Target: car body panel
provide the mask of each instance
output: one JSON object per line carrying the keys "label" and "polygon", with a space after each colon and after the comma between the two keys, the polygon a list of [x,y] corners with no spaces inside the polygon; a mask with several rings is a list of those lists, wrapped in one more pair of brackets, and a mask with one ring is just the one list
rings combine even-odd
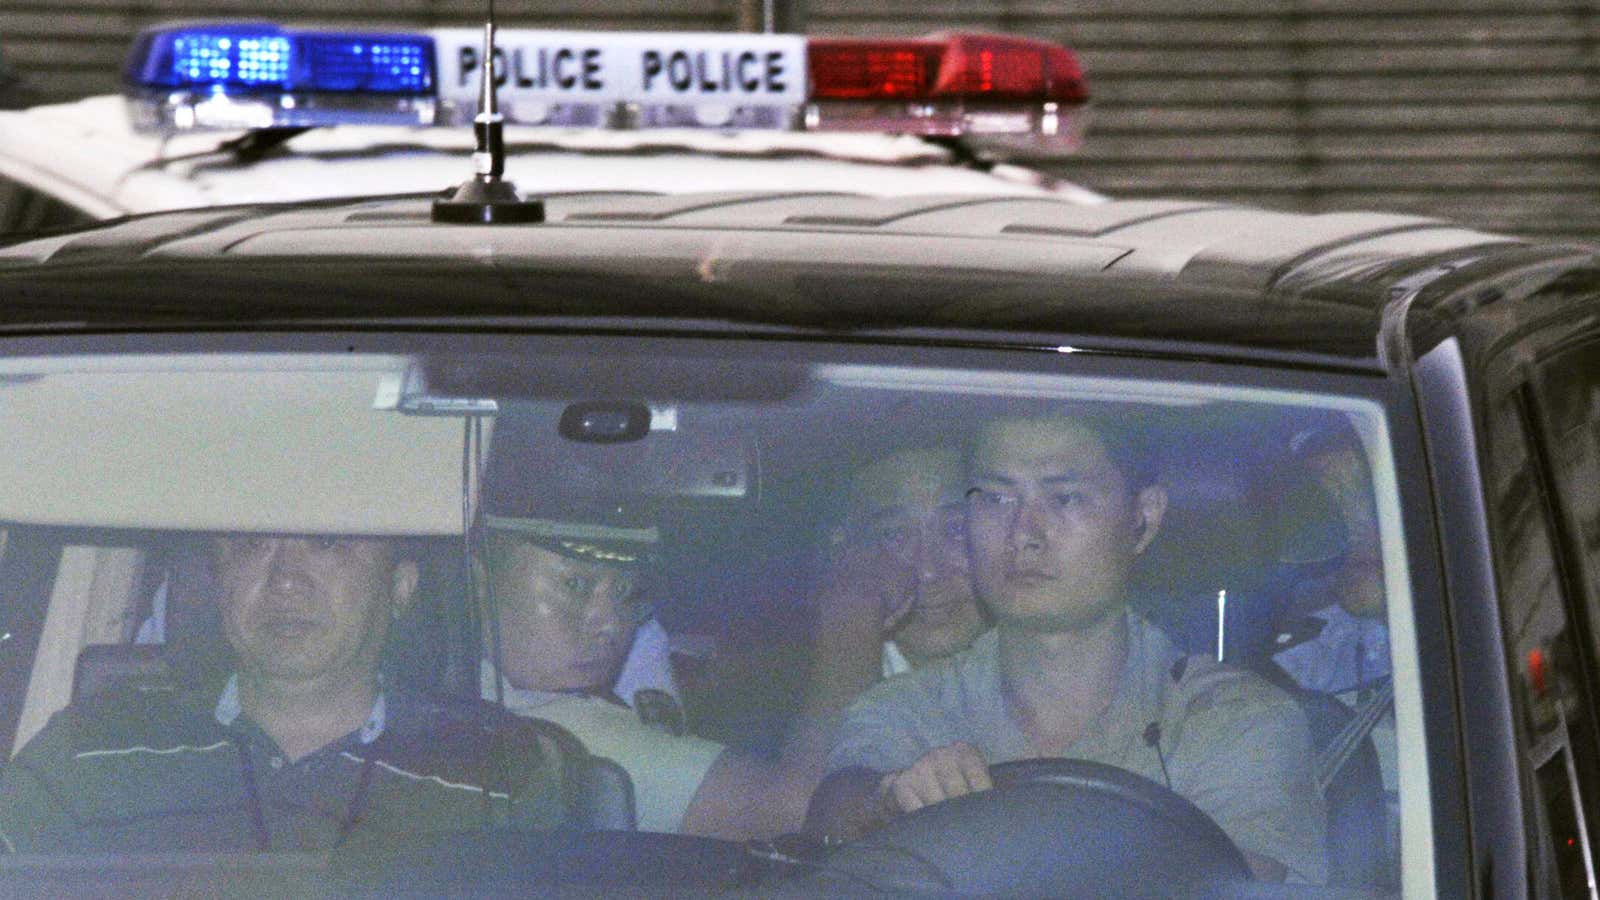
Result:
{"label": "car body panel", "polygon": [[[611,316],[635,314],[826,328],[846,322],[853,328],[958,328],[1086,335],[1132,342],[1146,337],[1382,364],[1384,311],[1398,292],[1414,294],[1416,269],[1464,279],[1531,254],[1524,242],[1394,217],[1302,216],[1230,208],[1122,202],[1085,206],[1055,200],[933,196],[880,201],[844,194],[723,193],[703,195],[576,194],[551,196],[545,224],[501,229],[431,224],[426,200],[403,200],[203,211],[111,224],[75,237],[0,247],[0,271],[66,283],[123,279],[129,298],[139,293],[138,268],[158,264],[180,278],[187,260],[204,274],[226,259],[224,278],[270,277],[300,267],[337,271],[344,299],[337,312],[400,316],[516,314],[519,296],[532,314],[551,314],[531,284],[492,284],[448,304],[400,302],[395,275],[363,276],[390,257],[433,261],[441,271],[501,266],[542,270],[546,289],[573,278],[629,276],[638,280],[637,305],[613,289],[602,308]],[[916,284],[919,269],[968,284],[954,294],[944,287],[936,299]],[[103,294],[84,301],[83,314],[138,311]],[[1263,215],[1273,228],[1308,235],[1262,246]],[[663,308],[651,293],[670,286],[686,300]],[[1163,314],[1185,292],[1194,293],[1181,318]],[[26,294],[10,310],[13,325],[27,323]],[[217,301],[198,300],[186,312],[203,318]],[[395,301],[357,300],[365,291],[391,293]],[[1537,252],[1581,259],[1585,249]],[[1425,296],[1411,305],[1437,314]],[[1138,266],[1141,251],[1160,265]],[[860,214],[880,202],[875,218]],[[299,312],[315,319],[314,304]]]}

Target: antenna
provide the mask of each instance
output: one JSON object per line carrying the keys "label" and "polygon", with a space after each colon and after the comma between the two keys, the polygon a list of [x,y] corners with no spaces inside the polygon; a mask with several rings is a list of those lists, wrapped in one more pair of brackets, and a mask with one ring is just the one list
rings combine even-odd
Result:
{"label": "antenna", "polygon": [[473,124],[476,145],[472,157],[475,174],[473,178],[460,184],[449,197],[435,200],[433,206],[433,221],[463,224],[483,224],[538,223],[544,221],[544,204],[538,199],[523,199],[513,183],[503,178],[505,157],[502,116],[498,109],[495,34],[494,0],[488,0],[489,17],[485,25],[482,75],[479,96],[479,109]]}

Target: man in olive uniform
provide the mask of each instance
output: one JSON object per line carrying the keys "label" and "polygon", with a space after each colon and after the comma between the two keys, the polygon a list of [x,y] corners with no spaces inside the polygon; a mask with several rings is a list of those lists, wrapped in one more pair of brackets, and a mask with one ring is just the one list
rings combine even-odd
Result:
{"label": "man in olive uniform", "polygon": [[1128,575],[1133,562],[1156,538],[1167,504],[1146,435],[1127,417],[1089,415],[1001,420],[985,427],[971,461],[966,524],[974,586],[998,625],[961,654],[877,685],[851,706],[829,752],[828,777],[813,799],[809,826],[830,836],[849,837],[883,818],[992,786],[987,765],[1026,758],[1068,757],[1114,765],[1166,784],[1210,815],[1238,845],[1258,877],[1325,880],[1324,807],[1313,780],[1308,725],[1293,700],[1256,676],[1179,652],[1158,630],[1128,610]]}

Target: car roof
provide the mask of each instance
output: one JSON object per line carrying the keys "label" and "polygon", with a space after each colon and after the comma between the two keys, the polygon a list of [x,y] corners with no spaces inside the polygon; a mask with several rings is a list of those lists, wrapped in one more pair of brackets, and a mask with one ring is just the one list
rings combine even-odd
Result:
{"label": "car roof", "polygon": [[1593,248],[1544,247],[1434,219],[1371,213],[1296,214],[1201,202],[1137,200],[1087,206],[1046,197],[944,194],[889,198],[837,193],[642,194],[606,192],[549,196],[545,224],[489,227],[434,224],[425,197],[243,207],[137,217],[0,249],[0,287],[9,295],[0,320],[9,329],[385,320],[499,318],[671,320],[824,331],[934,329],[1095,338],[1152,352],[1272,357],[1379,370],[1382,311],[1396,294],[1452,272],[1554,257],[1592,258]]}
{"label": "car roof", "polygon": [[[440,191],[462,180],[474,142],[470,129],[350,126],[316,129],[292,138],[283,148],[252,161],[217,148],[243,132],[199,133],[163,139],[133,131],[121,97],[106,96],[0,114],[0,174],[31,184],[96,217],[221,205]],[[758,190],[785,187],[894,194],[927,192],[1051,194],[1087,204],[1106,199],[1093,191],[1013,165],[984,169],[963,165],[950,149],[906,136],[764,132],[571,130],[507,127],[507,176],[526,191],[633,190],[643,191]]]}

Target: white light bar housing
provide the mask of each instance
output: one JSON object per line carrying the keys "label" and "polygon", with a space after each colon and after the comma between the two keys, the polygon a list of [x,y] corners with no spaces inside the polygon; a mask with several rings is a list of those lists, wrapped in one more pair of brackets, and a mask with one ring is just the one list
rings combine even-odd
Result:
{"label": "white light bar housing", "polygon": [[[1065,47],[1026,38],[958,32],[911,39],[811,38],[795,35],[672,32],[658,33],[500,29],[496,69],[500,110],[509,125],[622,130],[655,129],[774,130],[866,132],[969,139],[985,148],[1044,152],[1074,149],[1081,144],[1088,93],[1077,58]],[[484,62],[479,28],[449,28],[410,35],[283,30],[271,25],[216,25],[154,30],[141,36],[127,62],[126,83],[135,127],[150,132],[362,124],[466,126],[473,121]]]}

